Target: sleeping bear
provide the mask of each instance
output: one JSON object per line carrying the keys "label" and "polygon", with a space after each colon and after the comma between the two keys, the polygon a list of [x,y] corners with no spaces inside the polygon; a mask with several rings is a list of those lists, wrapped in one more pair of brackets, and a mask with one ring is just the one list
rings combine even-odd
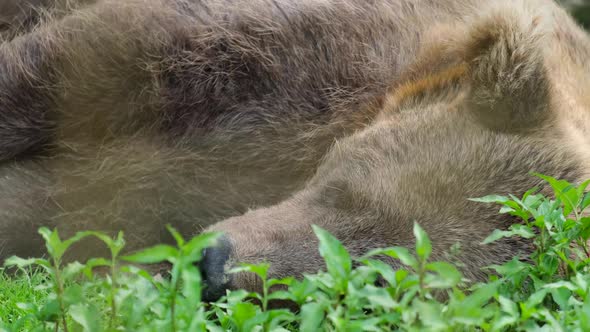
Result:
{"label": "sleeping bear", "polygon": [[[412,224],[417,221],[432,238],[434,259],[447,259],[450,248],[459,243],[460,251],[454,258],[471,281],[486,278],[480,267],[503,262],[531,250],[526,240],[505,239],[486,246],[481,241],[495,229],[506,229],[514,220],[491,207],[467,200],[489,194],[520,194],[534,186],[545,186],[531,171],[578,182],[590,177],[590,40],[565,11],[551,1],[513,0],[129,0],[33,1],[6,1],[0,36],[0,257],[43,255],[43,245],[36,231],[41,226],[56,228],[66,236],[80,230],[125,231],[129,250],[169,240],[164,225],[171,224],[187,236],[215,230],[224,234],[216,247],[207,250],[201,267],[207,283],[205,298],[213,300],[233,288],[259,289],[258,280],[247,274],[226,275],[229,268],[240,262],[270,262],[270,277],[300,276],[323,268],[311,224],[329,230],[356,256],[378,247],[413,245]],[[94,242],[78,245],[68,259],[83,259],[102,252]]]}

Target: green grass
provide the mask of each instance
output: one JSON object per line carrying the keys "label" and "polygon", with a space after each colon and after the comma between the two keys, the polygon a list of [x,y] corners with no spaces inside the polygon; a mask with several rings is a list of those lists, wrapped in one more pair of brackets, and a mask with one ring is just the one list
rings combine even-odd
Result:
{"label": "green grass", "polygon": [[[428,236],[418,224],[414,226],[415,248],[392,247],[373,251],[362,257],[351,257],[339,241],[321,228],[313,227],[320,244],[320,252],[326,263],[326,272],[307,276],[302,280],[272,280],[267,278],[268,265],[245,265],[237,269],[255,272],[265,282],[262,295],[235,290],[214,304],[201,303],[201,279],[195,264],[201,257],[202,249],[215,243],[216,234],[204,234],[187,241],[171,228],[177,246],[159,245],[126,257],[118,256],[124,245],[122,233],[114,239],[97,232],[83,232],[70,239],[62,240],[56,230],[41,229],[51,259],[8,259],[7,265],[21,270],[17,277],[0,276],[0,331],[301,331],[590,331],[590,251],[587,244],[590,233],[590,218],[584,214],[590,203],[590,194],[585,191],[590,181],[577,187],[566,182],[539,175],[555,189],[551,199],[533,189],[521,197],[490,196],[475,200],[485,204],[499,204],[500,213],[507,213],[522,219],[508,230],[494,232],[484,242],[492,242],[504,237],[520,237],[530,239],[536,248],[527,261],[517,258],[500,266],[491,266],[489,282],[470,284],[451,263],[430,261],[432,248]],[[111,259],[94,259],[84,263],[61,264],[61,259],[70,246],[86,237],[99,237],[111,251]],[[165,262],[173,264],[169,278],[155,278],[139,268],[127,266],[128,262],[147,264]],[[299,310],[276,309],[271,305],[276,299],[294,302]],[[386,256],[401,261],[406,268],[395,270],[377,258]],[[111,272],[106,276],[92,273],[98,265]],[[278,285],[282,285],[281,290],[270,292]]]}
{"label": "green grass", "polygon": [[50,291],[44,287],[48,280],[47,275],[43,273],[35,272],[16,278],[10,278],[4,274],[0,274],[0,316],[4,320],[12,320],[26,315],[28,311],[27,306],[34,305],[39,305],[44,302]]}

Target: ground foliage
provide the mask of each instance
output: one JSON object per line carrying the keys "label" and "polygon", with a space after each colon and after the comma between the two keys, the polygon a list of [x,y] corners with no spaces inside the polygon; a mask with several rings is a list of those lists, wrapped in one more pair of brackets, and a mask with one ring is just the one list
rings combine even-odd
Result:
{"label": "ground foliage", "polygon": [[[338,240],[321,228],[313,227],[320,243],[319,250],[326,263],[326,271],[307,276],[302,280],[287,279],[277,280],[267,278],[268,265],[245,265],[235,270],[256,272],[264,282],[264,292],[260,294],[237,291],[230,292],[215,304],[201,303],[201,278],[195,263],[199,261],[203,249],[215,243],[216,234],[205,234],[186,240],[173,229],[169,229],[176,240],[176,246],[158,245],[128,256],[119,256],[125,244],[122,233],[114,239],[98,232],[82,232],[69,239],[61,239],[57,231],[44,228],[39,231],[45,240],[50,259],[34,259],[10,258],[5,265],[21,271],[19,277],[1,276],[0,281],[0,331],[298,331],[505,331],[588,331],[590,327],[590,284],[588,239],[590,235],[590,218],[584,213],[590,204],[589,180],[579,186],[537,174],[547,182],[555,191],[548,198],[533,188],[523,196],[490,196],[473,200],[486,204],[499,204],[501,213],[516,216],[520,221],[507,230],[494,232],[484,241],[489,243],[504,237],[530,238],[536,248],[530,257],[517,257],[503,265],[489,267],[489,282],[473,284],[463,278],[458,268],[450,263],[430,260],[432,247],[428,236],[418,224],[414,225],[415,248],[396,247],[374,250],[361,257],[352,257]],[[62,264],[62,258],[70,246],[87,237],[98,237],[111,251],[111,259],[96,258],[84,263]],[[159,279],[128,263],[152,264],[165,261],[173,264],[169,276]],[[276,300],[287,300],[297,304],[299,310],[276,309],[268,304]],[[384,255],[399,260],[406,268],[395,270],[377,258]],[[94,273],[96,266],[109,270],[107,275]],[[269,291],[277,285],[283,285],[283,290]]]}

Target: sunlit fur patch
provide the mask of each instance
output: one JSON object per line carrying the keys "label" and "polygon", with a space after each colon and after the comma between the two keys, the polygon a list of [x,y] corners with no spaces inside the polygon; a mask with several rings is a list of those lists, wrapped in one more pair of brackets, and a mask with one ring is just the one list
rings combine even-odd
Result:
{"label": "sunlit fur patch", "polygon": [[435,93],[447,87],[455,85],[459,83],[466,77],[467,77],[468,67],[466,63],[462,63],[442,70],[438,72],[432,73],[432,75],[420,77],[415,79],[409,80],[398,85],[393,88],[391,93],[387,97],[384,106],[384,110],[396,110],[401,105],[413,100],[417,97]]}

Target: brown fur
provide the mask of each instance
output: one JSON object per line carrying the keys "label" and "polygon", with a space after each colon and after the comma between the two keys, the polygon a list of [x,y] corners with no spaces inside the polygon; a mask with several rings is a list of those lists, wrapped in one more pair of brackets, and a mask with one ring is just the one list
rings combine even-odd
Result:
{"label": "brown fur", "polygon": [[[209,229],[226,233],[232,250],[226,266],[230,267],[239,262],[271,262],[271,276],[278,277],[317,271],[323,267],[310,226],[315,224],[333,232],[356,257],[373,248],[396,245],[413,246],[412,223],[419,222],[432,237],[435,259],[456,261],[470,280],[480,280],[486,277],[481,267],[504,262],[516,255],[526,255],[531,247],[523,240],[504,240],[491,245],[481,245],[482,240],[495,229],[504,229],[516,220],[497,214],[497,208],[468,201],[469,197],[479,197],[488,194],[520,194],[535,186],[545,186],[529,172],[538,172],[576,181],[588,178],[590,169],[588,136],[590,111],[581,94],[576,97],[567,92],[569,100],[563,98],[563,70],[581,60],[578,53],[585,53],[590,41],[557,7],[550,3],[537,9],[538,3],[519,2],[493,4],[478,14],[451,25],[455,35],[447,35],[434,44],[426,43],[418,58],[392,87],[382,112],[374,123],[358,133],[338,141],[326,157],[314,177],[304,189],[279,205],[257,210],[216,224]],[[225,287],[259,289],[254,277],[242,273],[230,278]],[[562,31],[571,28],[567,44],[555,31]],[[582,79],[575,86],[580,85],[590,73],[583,70],[575,74]],[[461,248],[457,256],[449,256],[455,243]],[[563,56],[564,48],[572,55]]]}
{"label": "brown fur", "polygon": [[15,31],[24,29],[27,24],[32,21],[31,18],[34,17],[34,12],[36,8],[41,8],[46,5],[47,1],[41,0],[30,0],[26,1],[18,0],[6,0],[1,2],[0,3],[0,35],[7,38],[9,34],[9,30]]}
{"label": "brown fur", "polygon": [[[418,220],[433,237],[436,258],[445,258],[449,247],[459,241],[463,249],[457,259],[471,279],[482,278],[481,266],[505,260],[528,249],[526,242],[506,241],[485,248],[478,243],[495,228],[505,228],[512,220],[497,215],[495,209],[470,202],[465,199],[492,193],[519,193],[539,183],[527,173],[532,170],[576,181],[589,175],[588,57],[590,46],[586,35],[552,2],[453,0],[436,1],[382,0],[206,0],[47,1],[41,10],[18,12],[7,19],[17,23],[23,15],[34,18],[31,25],[13,24],[1,33],[4,41],[0,46],[0,181],[0,255],[40,255],[42,247],[35,232],[40,225],[55,227],[68,234],[80,229],[125,230],[131,249],[167,239],[162,225],[171,223],[189,236],[218,221],[233,216],[209,229],[225,231],[233,250],[227,266],[239,261],[272,262],[272,276],[299,275],[322,268],[310,224],[317,224],[336,234],[355,256],[378,246],[412,245],[411,224]],[[228,287],[256,288],[256,279],[246,275],[234,277]],[[77,259],[99,252],[99,246],[87,243],[74,251]]]}
{"label": "brown fur", "polygon": [[[336,137],[342,137],[365,125],[374,117],[384,91],[412,55],[422,23],[413,17],[457,15],[461,4],[439,13],[425,5],[416,9],[395,0],[366,5],[362,0],[344,7],[322,1],[212,1],[106,0],[74,9],[44,11],[37,26],[15,32],[15,37],[0,46],[0,158],[4,160],[5,182],[14,193],[0,201],[4,218],[0,228],[0,246],[4,256],[39,254],[41,246],[27,244],[15,239],[38,238],[35,229],[41,225],[55,226],[67,233],[84,228],[110,230],[125,229],[130,237],[131,248],[162,240],[163,224],[171,223],[191,235],[214,221],[245,212],[249,208],[278,202],[305,184]],[[80,257],[97,250],[92,245],[76,251]],[[400,27],[416,27],[408,32]]]}

